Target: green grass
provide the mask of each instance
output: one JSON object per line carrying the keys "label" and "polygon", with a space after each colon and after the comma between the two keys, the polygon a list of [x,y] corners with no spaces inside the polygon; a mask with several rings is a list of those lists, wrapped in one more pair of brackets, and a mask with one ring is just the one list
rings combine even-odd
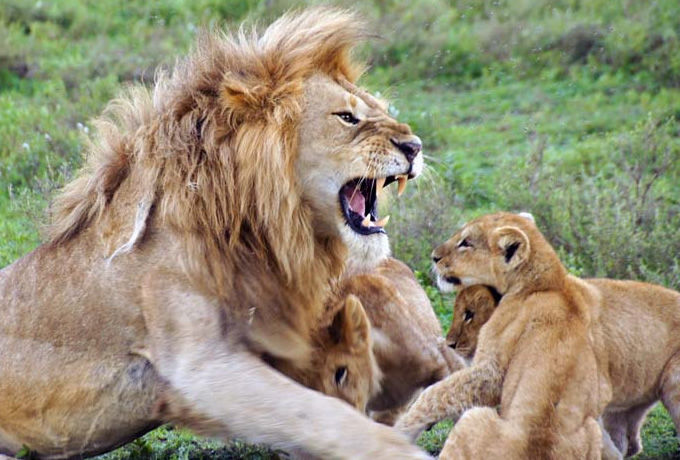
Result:
{"label": "green grass", "polygon": [[[482,213],[502,209],[531,211],[572,272],[579,275],[642,279],[680,289],[680,115],[680,4],[675,0],[613,2],[609,0],[419,0],[404,2],[375,0],[355,3],[386,39],[369,42],[361,51],[372,66],[363,83],[393,101],[392,111],[423,137],[429,167],[424,177],[409,188],[405,196],[388,204],[394,254],[415,268],[445,328],[450,321],[452,298],[438,293],[429,275],[429,252],[465,221]],[[90,130],[90,122],[123,85],[131,81],[152,82],[155,67],[172,65],[175,58],[188,50],[199,27],[233,25],[244,19],[266,20],[299,3],[293,0],[129,0],[122,8],[116,0],[63,0],[56,2],[6,0],[0,4],[0,268],[39,245],[50,196],[80,165],[84,135]],[[239,443],[225,445],[197,438],[184,431],[162,428],[104,457],[118,459],[165,458],[277,458],[275,452]],[[643,435],[645,451],[639,458],[680,458],[680,452],[672,423],[659,406],[648,416]],[[444,422],[421,438],[421,446],[436,454],[451,426]]]}

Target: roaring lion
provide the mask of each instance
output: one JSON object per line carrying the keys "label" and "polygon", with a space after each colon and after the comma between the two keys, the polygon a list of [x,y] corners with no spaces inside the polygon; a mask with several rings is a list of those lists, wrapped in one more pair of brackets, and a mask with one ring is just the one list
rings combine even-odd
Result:
{"label": "roaring lion", "polygon": [[446,377],[452,372],[463,368],[464,364],[454,352],[446,347],[441,327],[425,292],[408,266],[394,258],[389,258],[373,271],[351,277],[342,283],[341,295],[354,295],[360,300],[370,321],[373,353],[381,375],[381,383],[368,402],[367,407],[373,418],[390,426],[420,390]]}
{"label": "roaring lion", "polygon": [[305,363],[312,350],[310,335],[322,315],[328,294],[351,260],[355,269],[370,268],[385,257],[389,248],[383,219],[378,218],[378,191],[392,181],[402,187],[422,170],[421,142],[406,125],[391,119],[384,104],[354,85],[363,67],[351,58],[351,48],[370,34],[353,13],[329,8],[317,8],[283,16],[263,32],[242,30],[235,34],[202,34],[194,51],[168,75],[160,74],[152,91],[136,85],[108,107],[108,115],[96,122],[98,135],[89,143],[85,167],[53,203],[50,241],[0,271],[0,453],[13,456],[24,447],[44,459],[73,458],[108,451],[167,421],[186,426],[198,433],[220,438],[237,437],[282,448],[297,447],[317,457],[341,459],[426,458],[425,454],[393,430],[370,420],[343,402],[304,387],[266,364],[263,355]]}
{"label": "roaring lion", "polygon": [[[640,430],[649,409],[660,399],[671,415],[676,427],[676,431],[680,432],[680,336],[674,332],[680,329],[680,293],[652,284],[630,281],[620,281],[604,279],[584,279],[585,282],[599,291],[601,299],[599,316],[592,318],[602,327],[607,366],[601,370],[611,384],[613,395],[603,414],[604,428],[619,452],[627,457],[636,455],[642,451]],[[455,301],[453,321],[447,340],[450,346],[467,358],[473,358],[476,348],[477,338],[483,325],[490,319],[501,299],[487,286],[478,285],[466,288],[458,293]]]}
{"label": "roaring lion", "polygon": [[445,418],[458,419],[441,454],[442,459],[472,459],[489,458],[600,459],[602,447],[601,431],[597,419],[611,397],[611,386],[598,371],[603,364],[602,331],[597,328],[599,295],[596,289],[568,274],[555,252],[531,220],[521,215],[497,213],[475,219],[466,225],[449,240],[435,249],[432,254],[441,287],[447,289],[483,284],[492,287],[503,296],[495,311],[480,333],[475,356],[471,366],[426,389],[396,425],[400,431],[414,437],[431,424]]}

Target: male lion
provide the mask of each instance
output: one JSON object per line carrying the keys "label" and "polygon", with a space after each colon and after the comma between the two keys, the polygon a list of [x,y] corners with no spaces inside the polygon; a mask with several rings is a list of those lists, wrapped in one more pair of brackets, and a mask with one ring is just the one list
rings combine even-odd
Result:
{"label": "male lion", "polygon": [[167,421],[185,425],[199,433],[221,438],[240,437],[284,448],[296,446],[319,458],[426,458],[424,454],[397,433],[366,418],[345,403],[306,388],[280,374],[259,357],[266,355],[305,362],[310,356],[310,334],[322,313],[327,295],[349,259],[369,267],[384,258],[389,248],[382,220],[377,218],[377,189],[394,180],[402,184],[422,171],[421,142],[406,125],[394,121],[380,102],[354,85],[361,69],[350,57],[351,46],[368,36],[355,15],[326,7],[283,16],[262,33],[242,31],[235,35],[203,34],[194,52],[169,75],[160,75],[152,92],[137,86],[109,106],[109,117],[97,122],[98,135],[90,144],[85,167],[55,202],[50,241],[0,272],[0,453],[13,456],[24,446],[43,458],[68,458],[92,455],[112,449]]}
{"label": "male lion", "polygon": [[[597,291],[580,280],[569,275],[554,251],[530,219],[509,213],[497,213],[475,219],[432,252],[441,287],[484,285],[491,286],[503,296],[496,310],[481,332],[472,366],[456,373],[425,390],[396,425],[399,430],[414,437],[431,424],[447,417],[456,419],[471,406],[488,406],[468,410],[454,427],[440,458],[577,459],[601,457],[601,436],[597,418],[611,396],[611,387],[597,372],[602,360],[601,335],[593,326],[599,299]],[[499,412],[491,408],[500,404]]]}
{"label": "male lion", "polygon": [[[640,453],[642,449],[640,430],[648,410],[660,399],[669,411],[675,423],[676,431],[680,432],[680,336],[676,332],[680,327],[680,293],[655,285],[631,281],[619,281],[603,279],[584,279],[586,283],[599,291],[601,300],[599,316],[592,318],[602,327],[607,366],[601,369],[612,386],[613,395],[603,414],[604,427],[619,452],[628,457]],[[457,294],[452,324],[447,340],[450,346],[467,358],[474,356],[478,336],[482,327],[491,317],[500,299],[487,286],[478,285],[465,288]]]}

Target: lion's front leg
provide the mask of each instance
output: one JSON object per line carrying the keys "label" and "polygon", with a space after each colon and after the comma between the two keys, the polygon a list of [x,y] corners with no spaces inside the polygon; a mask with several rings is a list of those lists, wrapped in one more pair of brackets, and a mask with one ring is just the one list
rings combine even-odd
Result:
{"label": "lion's front leg", "polygon": [[502,384],[502,377],[500,372],[495,366],[482,364],[461,370],[424,390],[405,415],[400,418],[395,426],[397,430],[414,440],[428,427],[444,419],[458,420],[464,411],[474,406],[494,406],[500,403]]}
{"label": "lion's front leg", "polygon": [[183,398],[182,410],[172,418],[175,423],[184,424],[202,434],[222,438],[237,437],[283,449],[300,448],[319,458],[358,459],[392,458],[397,459],[428,458],[394,431],[371,421],[343,402],[302,387],[267,366],[254,356],[246,352],[222,354],[205,350],[195,357],[183,356],[189,366],[175,374],[169,385]]}
{"label": "lion's front leg", "polygon": [[185,425],[201,434],[220,438],[237,437],[283,449],[298,448],[316,457],[338,459],[424,459],[428,457],[395,431],[371,421],[344,402],[305,388],[280,374],[242,346],[227,342],[218,304],[195,293],[180,290],[175,282],[161,285],[145,293],[145,316],[149,330],[151,361],[168,386],[162,412],[166,420]]}

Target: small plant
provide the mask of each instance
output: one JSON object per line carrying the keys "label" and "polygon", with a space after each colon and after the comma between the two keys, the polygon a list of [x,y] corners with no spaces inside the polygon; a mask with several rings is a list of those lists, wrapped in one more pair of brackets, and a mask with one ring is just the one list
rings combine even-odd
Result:
{"label": "small plant", "polygon": [[534,214],[540,227],[565,257],[586,276],[639,279],[664,284],[676,288],[680,287],[680,198],[676,186],[679,177],[680,143],[677,138],[678,125],[675,120],[660,122],[649,119],[630,132],[610,137],[603,150],[594,154],[596,158],[607,159],[607,163],[595,163],[570,172],[562,169],[558,160],[548,161],[544,156],[545,143],[539,140],[525,165],[516,168],[500,186],[507,209],[527,209]]}

